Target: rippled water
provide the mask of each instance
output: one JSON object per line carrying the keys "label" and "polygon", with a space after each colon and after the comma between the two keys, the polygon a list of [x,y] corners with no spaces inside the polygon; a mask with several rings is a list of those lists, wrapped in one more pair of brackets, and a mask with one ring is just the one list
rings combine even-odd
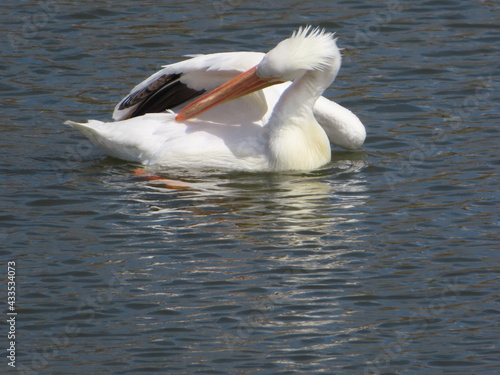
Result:
{"label": "rippled water", "polygon": [[[17,282],[16,369],[10,368],[4,355],[1,364],[2,372],[38,374],[475,374],[497,374],[500,363],[499,199],[498,183],[500,27],[497,1],[370,1],[219,1],[211,3],[195,1],[101,2],[92,5],[61,0],[21,1],[0,5],[2,134],[0,145],[2,182],[0,208],[2,275],[7,275],[7,262],[16,261]],[[333,149],[333,163],[315,172],[263,174],[158,170],[160,176],[190,182],[191,189],[175,190],[133,174],[137,165],[107,158],[78,133],[62,124],[64,120],[109,119],[114,105],[129,89],[163,64],[177,61],[182,54],[240,50],[267,50],[302,24],[320,25],[337,33],[344,55],[343,69],[327,95],[357,113],[368,128],[368,138],[363,149],[354,153]],[[4,354],[8,342],[5,328],[2,335]]]}

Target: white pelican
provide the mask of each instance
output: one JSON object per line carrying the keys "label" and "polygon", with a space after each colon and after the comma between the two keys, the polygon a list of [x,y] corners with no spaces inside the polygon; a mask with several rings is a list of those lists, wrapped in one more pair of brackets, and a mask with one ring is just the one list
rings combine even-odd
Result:
{"label": "white pelican", "polygon": [[[329,162],[331,155],[327,131],[332,142],[346,148],[356,148],[362,144],[366,135],[363,125],[352,112],[320,96],[334,79],[340,67],[341,57],[332,34],[308,27],[299,30],[266,54],[247,52],[199,56],[180,63],[169,65],[134,88],[131,93],[118,104],[113,115],[117,121],[108,123],[92,120],[85,124],[69,122],[109,155],[130,161],[174,167],[193,168],[224,168],[255,171],[308,170],[317,168]],[[257,63],[257,65],[195,101],[176,114],[172,112],[150,113],[163,111],[167,108],[174,109],[235,76],[242,70]],[[226,102],[236,98],[231,104]],[[215,106],[213,110],[202,113]]]}
{"label": "white pelican", "polygon": [[[265,54],[260,52],[226,52],[206,55],[197,55],[193,58],[165,66],[132,89],[130,93],[116,105],[113,115],[114,120],[123,120],[149,113],[162,112],[166,110],[178,111],[186,104],[204,93],[212,90],[256,65],[262,60]],[[366,136],[365,128],[356,115],[346,108],[321,96],[316,102],[313,108],[314,115],[316,119],[326,132],[332,144],[348,149],[357,149],[363,144]],[[236,123],[241,117],[243,122],[251,119],[261,125],[265,125],[275,105],[283,92],[291,83],[285,82],[262,89],[260,95],[254,94],[232,102],[227,105],[215,108],[207,115],[202,116],[209,121]]]}

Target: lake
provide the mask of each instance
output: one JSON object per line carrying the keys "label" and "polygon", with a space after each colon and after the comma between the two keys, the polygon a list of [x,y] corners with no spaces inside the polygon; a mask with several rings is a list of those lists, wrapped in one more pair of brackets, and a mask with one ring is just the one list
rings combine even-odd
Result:
{"label": "lake", "polygon": [[[2,373],[41,374],[455,374],[495,375],[500,367],[500,360],[499,131],[500,16],[497,1],[428,0],[420,3],[401,1],[214,1],[110,1],[88,4],[63,0],[19,1],[0,5],[2,136],[0,140],[1,197],[0,210],[3,320],[15,318],[2,329]],[[313,172],[257,173],[155,169],[159,177],[189,182],[190,189],[174,189],[136,174],[137,164],[109,158],[63,121],[110,120],[113,107],[131,88],[164,65],[184,59],[182,55],[231,51],[267,51],[302,25],[311,24],[336,33],[344,57],[340,74],[324,95],[354,111],[368,128],[364,148],[349,152],[333,146],[331,163]]]}

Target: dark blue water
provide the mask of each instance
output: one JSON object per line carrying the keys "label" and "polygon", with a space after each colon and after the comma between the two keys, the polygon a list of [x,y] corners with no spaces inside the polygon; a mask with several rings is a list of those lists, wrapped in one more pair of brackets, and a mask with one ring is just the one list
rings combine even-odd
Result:
{"label": "dark blue water", "polygon": [[[0,224],[3,321],[7,320],[8,262],[16,262],[16,368],[8,366],[8,323],[2,329],[1,373],[56,374],[498,374],[500,363],[499,159],[499,10],[496,1],[427,1],[423,2],[315,1],[195,1],[101,2],[93,4],[51,0],[23,1],[0,5],[1,54]],[[241,50],[266,51],[304,24],[319,25],[336,32],[345,57],[341,73],[326,95],[356,112],[367,127],[368,137],[362,151],[348,152],[333,148],[333,163],[313,172],[265,174],[158,170],[159,176],[191,182],[190,189],[175,190],[133,174],[138,165],[105,157],[76,131],[63,125],[64,120],[110,119],[114,104],[136,84],[163,65],[177,61],[185,54]]]}

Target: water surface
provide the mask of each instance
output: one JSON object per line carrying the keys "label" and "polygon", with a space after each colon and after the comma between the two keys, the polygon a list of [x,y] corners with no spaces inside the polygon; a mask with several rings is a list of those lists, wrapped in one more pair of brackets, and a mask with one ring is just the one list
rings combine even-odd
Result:
{"label": "water surface", "polygon": [[[38,374],[427,374],[496,374],[500,365],[498,206],[499,92],[498,88],[500,28],[497,3],[492,1],[368,2],[223,1],[211,3],[195,1],[101,2],[92,5],[59,0],[41,2],[25,1],[1,5],[2,136],[0,140],[2,265],[15,260],[17,272],[17,368],[12,370],[3,358],[2,371]],[[193,188],[176,191],[133,174],[138,165],[108,158],[74,130],[63,125],[64,120],[110,119],[114,104],[136,84],[163,65],[177,61],[185,54],[243,50],[266,51],[304,24],[319,25],[337,33],[344,57],[340,75],[325,95],[356,112],[365,124],[369,135],[362,150],[351,152],[333,148],[333,163],[310,173],[241,173],[218,171],[155,170],[162,177],[190,182]]]}

